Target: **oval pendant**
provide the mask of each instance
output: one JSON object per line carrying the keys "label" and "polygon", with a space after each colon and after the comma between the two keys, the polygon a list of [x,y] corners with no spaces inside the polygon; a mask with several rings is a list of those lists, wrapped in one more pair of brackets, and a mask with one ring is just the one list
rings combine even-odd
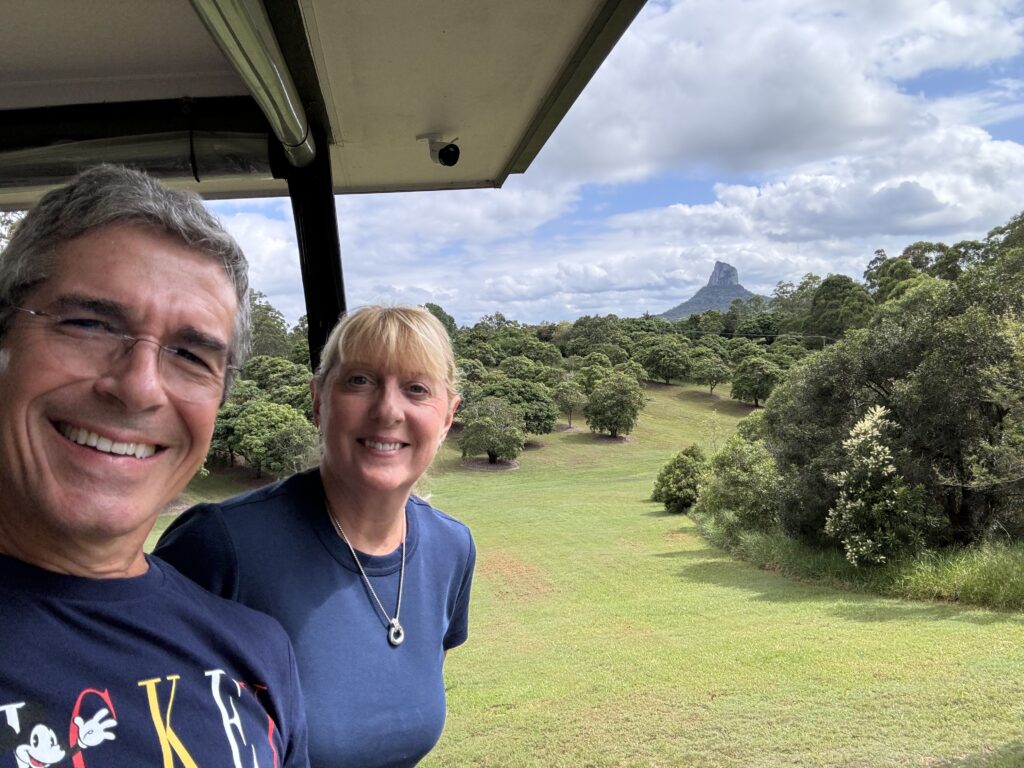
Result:
{"label": "oval pendant", "polygon": [[404,640],[404,630],[398,622],[397,620],[391,620],[388,632],[388,641],[392,647],[396,647],[402,644]]}

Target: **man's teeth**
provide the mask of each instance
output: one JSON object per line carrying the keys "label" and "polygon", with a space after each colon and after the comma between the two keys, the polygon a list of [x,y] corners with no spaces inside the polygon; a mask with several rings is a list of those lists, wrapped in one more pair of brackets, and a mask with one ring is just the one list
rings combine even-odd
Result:
{"label": "man's teeth", "polygon": [[80,445],[94,447],[99,451],[119,455],[133,455],[137,458],[142,459],[152,456],[156,450],[155,445],[141,443],[115,442],[108,438],[99,435],[82,428],[77,428],[67,424],[63,424],[60,431],[68,439]]}
{"label": "man's teeth", "polygon": [[383,443],[370,440],[365,441],[366,446],[372,449],[380,451],[394,451],[400,449],[402,444],[398,442]]}

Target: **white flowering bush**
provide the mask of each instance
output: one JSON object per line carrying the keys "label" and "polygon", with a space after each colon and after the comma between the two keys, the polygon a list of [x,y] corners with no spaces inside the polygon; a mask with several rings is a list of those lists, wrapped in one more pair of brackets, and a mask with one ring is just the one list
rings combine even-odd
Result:
{"label": "white flowering bush", "polygon": [[909,485],[898,472],[892,450],[892,436],[896,426],[883,406],[872,406],[851,430],[849,438],[842,442],[847,461],[847,468],[832,476],[839,489],[838,499],[827,515],[825,532],[842,544],[847,559],[855,565],[882,564],[904,553],[919,551],[927,543],[929,536],[941,523],[929,508],[922,485]]}

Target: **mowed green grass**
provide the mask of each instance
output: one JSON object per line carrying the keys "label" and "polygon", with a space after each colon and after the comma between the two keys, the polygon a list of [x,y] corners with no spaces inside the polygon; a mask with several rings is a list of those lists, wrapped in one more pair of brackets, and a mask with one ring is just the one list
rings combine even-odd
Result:
{"label": "mowed green grass", "polygon": [[652,387],[650,402],[629,442],[618,443],[583,432],[557,432],[536,440],[540,447],[522,454],[519,470],[499,472],[464,468],[454,444],[440,455],[428,484],[433,503],[472,526],[479,550],[468,643],[448,655],[449,718],[443,738],[424,766],[449,766],[949,766],[999,768],[1024,765],[1024,617],[941,604],[897,601],[803,584],[745,565],[706,545],[688,518],[668,515],[647,499],[656,471],[676,451],[693,442],[719,443],[749,409],[694,388]]}
{"label": "mowed green grass", "polygon": [[[738,562],[706,544],[688,518],[668,515],[647,498],[657,471],[675,452],[696,441],[710,448],[722,442],[749,408],[696,388],[649,386],[650,403],[628,443],[592,436],[580,418],[577,432],[560,431],[537,439],[512,472],[465,468],[453,441],[441,452],[423,489],[435,505],[471,525],[479,549],[468,643],[447,655],[448,715],[444,736],[423,766],[693,766],[761,768],[788,766],[941,766],[945,768],[1017,768],[1024,765],[1024,616],[925,602],[905,602],[804,584]],[[208,478],[189,487],[193,498],[224,496],[238,488]]]}

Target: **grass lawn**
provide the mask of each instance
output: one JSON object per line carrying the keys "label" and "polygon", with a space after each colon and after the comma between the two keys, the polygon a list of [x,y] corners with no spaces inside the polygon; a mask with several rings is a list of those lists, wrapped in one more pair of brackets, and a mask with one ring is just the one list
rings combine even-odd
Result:
{"label": "grass lawn", "polygon": [[1018,768],[1024,765],[1024,616],[922,602],[906,602],[800,583],[734,560],[705,543],[688,518],[669,515],[647,499],[657,470],[676,452],[695,440],[712,449],[750,409],[694,387],[649,387],[650,403],[628,443],[594,437],[584,428],[538,437],[513,471],[464,468],[454,443],[441,452],[426,486],[434,504],[471,525],[479,550],[468,643],[448,655],[449,718],[443,737],[423,766],[704,766],[729,768],[924,766],[951,768]]}

